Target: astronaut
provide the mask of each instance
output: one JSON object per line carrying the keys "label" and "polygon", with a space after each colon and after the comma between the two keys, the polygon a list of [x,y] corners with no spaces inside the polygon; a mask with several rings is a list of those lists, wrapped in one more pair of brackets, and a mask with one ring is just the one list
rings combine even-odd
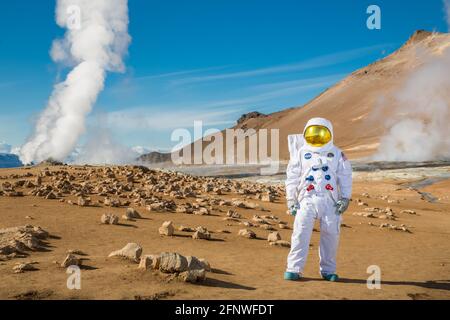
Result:
{"label": "astronaut", "polygon": [[326,281],[338,281],[338,276],[336,272],[336,259],[340,230],[341,215],[347,210],[352,189],[352,173],[351,164],[342,151],[333,144],[333,128],[331,122],[323,118],[311,118],[306,125],[302,135],[289,135],[289,143],[290,159],[287,169],[287,178],[285,183],[287,203],[290,214],[295,216],[295,219],[291,241],[291,249],[287,259],[287,269],[284,275],[285,280],[297,280],[301,277],[306,261],[315,219],[320,220],[320,245],[319,249],[320,265],[320,274]]}

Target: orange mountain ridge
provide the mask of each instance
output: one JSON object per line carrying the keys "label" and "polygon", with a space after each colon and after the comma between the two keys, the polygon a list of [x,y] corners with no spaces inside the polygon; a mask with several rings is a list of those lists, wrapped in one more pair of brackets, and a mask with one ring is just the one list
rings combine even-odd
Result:
{"label": "orange mountain ridge", "polygon": [[[403,46],[388,56],[354,72],[303,106],[287,109],[267,115],[254,112],[242,116],[233,128],[252,129],[279,129],[279,144],[280,160],[289,160],[287,138],[289,134],[301,133],[307,121],[313,117],[323,117],[332,121],[335,133],[334,143],[345,151],[348,157],[353,159],[365,157],[374,153],[377,149],[380,139],[386,131],[383,119],[389,116],[395,105],[394,94],[401,88],[408,76],[423,64],[422,54],[417,54],[424,50],[433,55],[438,55],[450,45],[450,33],[436,33],[420,30],[414,33]],[[227,143],[224,134],[224,154],[226,154]],[[211,142],[203,142],[204,148]],[[189,147],[194,150],[192,143]]]}

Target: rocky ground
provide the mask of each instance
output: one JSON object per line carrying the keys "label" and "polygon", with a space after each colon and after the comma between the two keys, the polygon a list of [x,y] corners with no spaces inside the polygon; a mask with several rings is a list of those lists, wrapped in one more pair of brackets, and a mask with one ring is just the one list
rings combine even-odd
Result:
{"label": "rocky ground", "polygon": [[[304,280],[297,282],[286,282],[282,278],[289,246],[293,218],[286,214],[283,184],[262,184],[248,181],[201,177],[134,166],[112,167],[70,166],[39,166],[30,168],[0,169],[0,299],[313,299],[450,299],[450,201],[448,192],[450,185],[449,179],[423,185],[420,190],[408,181],[391,176],[386,179],[375,179],[369,174],[355,178],[353,200],[342,226],[338,266],[341,283],[327,283],[318,276],[318,257],[319,225],[315,228]],[[368,290],[366,283],[367,270],[372,264],[381,267],[381,289]],[[81,271],[81,290],[69,290],[67,267],[77,264]]]}

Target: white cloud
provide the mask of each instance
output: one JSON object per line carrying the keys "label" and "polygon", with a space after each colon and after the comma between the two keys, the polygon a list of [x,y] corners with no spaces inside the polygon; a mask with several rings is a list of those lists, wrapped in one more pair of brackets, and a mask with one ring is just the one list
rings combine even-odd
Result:
{"label": "white cloud", "polygon": [[302,79],[285,81],[269,83],[254,86],[250,89],[256,89],[262,91],[276,90],[277,93],[279,89],[280,90],[290,89],[305,90],[312,89],[331,85],[335,83],[346,76],[348,74],[335,74],[321,77],[319,77]]}
{"label": "white cloud", "polygon": [[188,70],[177,71],[158,74],[154,74],[150,75],[135,77],[134,80],[141,80],[156,79],[169,78],[183,76],[193,74],[206,72],[223,69],[229,67],[228,65],[224,66],[218,66],[214,67],[200,68]]}
{"label": "white cloud", "polygon": [[11,153],[12,147],[11,145],[4,142],[0,142],[0,153]]}
{"label": "white cloud", "polygon": [[[346,75],[342,74],[336,74],[327,76],[289,81],[275,82],[258,85],[247,88],[250,93],[244,94],[244,96],[231,99],[204,101],[196,104],[191,103],[187,105],[159,105],[142,107],[128,108],[108,113],[107,118],[108,126],[128,130],[144,129],[157,130],[163,130],[179,128],[189,128],[193,126],[194,121],[202,121],[204,126],[227,126],[234,125],[238,117],[243,113],[248,112],[251,107],[256,104],[267,103],[279,97],[284,97],[308,91],[314,89],[319,89],[332,85]],[[256,106],[255,109],[261,109]]]}
{"label": "white cloud", "polygon": [[219,125],[228,125],[234,123],[236,119],[232,115],[238,113],[239,109],[220,110],[212,111],[194,109],[186,110],[170,110],[170,108],[161,107],[159,108],[140,108],[126,109],[109,113],[107,117],[108,126],[118,129],[133,130],[142,129],[162,130],[180,128],[189,128],[193,126],[194,121],[203,121],[204,125],[218,126]]}
{"label": "white cloud", "polygon": [[251,70],[234,72],[211,75],[190,77],[174,80],[172,83],[176,85],[182,85],[192,83],[206,82],[220,80],[252,77],[259,76],[282,73],[295,72],[329,66],[343,63],[374,52],[378,52],[391,44],[382,44],[362,48],[354,49],[326,55],[320,56],[297,63],[283,65],[271,67],[255,69]]}

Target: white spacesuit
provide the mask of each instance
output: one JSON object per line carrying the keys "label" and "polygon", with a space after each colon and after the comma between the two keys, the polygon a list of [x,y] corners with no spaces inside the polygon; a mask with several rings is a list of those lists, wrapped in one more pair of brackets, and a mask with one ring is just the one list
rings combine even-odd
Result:
{"label": "white spacesuit", "polygon": [[341,214],[347,209],[352,189],[352,172],[351,165],[341,150],[333,145],[333,130],[332,125],[328,120],[321,118],[314,118],[309,120],[302,135],[289,135],[289,142],[290,160],[287,168],[286,195],[289,210],[295,217],[290,251],[287,261],[287,269],[285,275],[285,280],[296,280],[301,276],[306,262],[310,241],[315,219],[320,220],[320,245],[319,249],[320,263],[320,272],[323,278],[330,281],[335,281],[339,278],[336,274],[336,256],[338,245],[340,229]]}

